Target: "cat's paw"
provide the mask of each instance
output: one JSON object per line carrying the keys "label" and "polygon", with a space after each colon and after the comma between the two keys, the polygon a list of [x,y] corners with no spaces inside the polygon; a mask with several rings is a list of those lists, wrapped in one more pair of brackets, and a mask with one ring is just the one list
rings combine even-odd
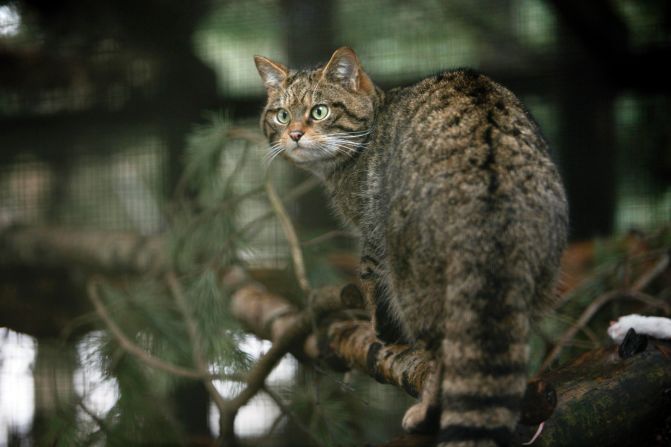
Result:
{"label": "cat's paw", "polygon": [[435,406],[428,406],[422,402],[420,402],[408,408],[402,420],[402,428],[408,433],[430,433],[438,431],[439,423],[440,409]]}
{"label": "cat's paw", "polygon": [[631,314],[619,318],[616,322],[612,322],[608,330],[608,334],[613,340],[619,344],[622,342],[629,329],[633,328],[637,334],[642,334],[650,336],[654,338],[663,339],[667,339],[671,338],[671,318],[641,316],[637,314]]}
{"label": "cat's paw", "polygon": [[413,433],[422,432],[421,428],[424,422],[426,413],[426,406],[420,402],[412,406],[406,411],[402,420],[402,426],[404,430],[409,433]]}

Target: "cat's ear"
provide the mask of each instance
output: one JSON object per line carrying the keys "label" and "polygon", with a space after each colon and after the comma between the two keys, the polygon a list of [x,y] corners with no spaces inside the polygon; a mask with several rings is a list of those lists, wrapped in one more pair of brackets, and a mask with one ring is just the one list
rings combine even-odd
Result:
{"label": "cat's ear", "polygon": [[341,47],[334,52],[329,61],[323,69],[322,76],[326,78],[340,83],[347,88],[354,91],[363,91],[369,93],[374,92],[374,85],[370,79],[363,70],[358,58],[354,51],[350,48],[346,47]]}
{"label": "cat's ear", "polygon": [[282,85],[288,74],[288,69],[283,65],[262,56],[256,55],[254,59],[257,69],[262,79],[267,90],[279,89]]}

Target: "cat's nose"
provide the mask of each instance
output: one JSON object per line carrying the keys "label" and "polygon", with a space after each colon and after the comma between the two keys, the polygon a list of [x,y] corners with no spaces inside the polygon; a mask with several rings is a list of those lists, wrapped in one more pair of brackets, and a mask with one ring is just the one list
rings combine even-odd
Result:
{"label": "cat's nose", "polygon": [[304,134],[304,132],[296,130],[297,131],[290,131],[289,134],[290,137],[293,141],[298,142]]}

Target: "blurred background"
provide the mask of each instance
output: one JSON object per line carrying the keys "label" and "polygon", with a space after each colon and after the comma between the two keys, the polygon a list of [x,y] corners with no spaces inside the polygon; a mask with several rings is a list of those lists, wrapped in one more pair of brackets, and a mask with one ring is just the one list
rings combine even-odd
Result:
{"label": "blurred background", "polygon": [[[16,225],[136,232],[147,237],[163,233],[170,223],[168,210],[185,167],[185,150],[196,127],[207,123],[208,112],[219,114],[237,126],[254,131],[266,96],[251,58],[258,53],[296,68],[326,61],[334,49],[345,44],[355,49],[371,78],[383,88],[409,84],[446,68],[474,67],[516,92],[541,124],[565,180],[571,208],[571,240],[580,241],[636,230],[646,232],[667,224],[671,217],[671,28],[671,2],[664,0],[427,0],[319,0],[190,0],[95,0],[0,0],[0,231]],[[61,396],[75,395],[85,399],[93,415],[81,411],[75,416],[85,425],[106,414],[119,396],[118,383],[105,375],[89,347],[100,334],[83,326],[64,344],[64,329],[85,309],[71,299],[59,278],[78,274],[54,269],[48,282],[32,268],[0,264],[0,438],[0,445],[40,445],[40,433],[56,428],[44,424]],[[289,445],[274,422],[279,412],[272,400],[252,400],[236,423],[236,432],[251,445]],[[174,415],[187,432],[201,436],[205,446],[216,428],[209,403],[199,387],[187,384],[175,389],[169,399],[184,410]],[[318,189],[296,201],[289,209],[306,239],[338,228]],[[278,268],[286,266],[288,250],[276,223],[268,221],[243,256],[250,265]],[[408,398],[393,390],[368,387],[356,397],[377,410],[398,407],[386,416],[398,419]],[[256,151],[235,180],[242,189],[264,177],[263,151]],[[274,374],[275,384],[305,380],[306,373],[288,357]],[[304,181],[307,176],[276,161],[275,183],[285,189]],[[379,419],[362,429],[367,439],[383,439],[399,430]],[[355,254],[353,241],[343,237],[329,263],[346,264]],[[252,358],[268,347],[250,336],[241,347]],[[256,200],[241,212],[256,217],[270,209],[264,200]]]}

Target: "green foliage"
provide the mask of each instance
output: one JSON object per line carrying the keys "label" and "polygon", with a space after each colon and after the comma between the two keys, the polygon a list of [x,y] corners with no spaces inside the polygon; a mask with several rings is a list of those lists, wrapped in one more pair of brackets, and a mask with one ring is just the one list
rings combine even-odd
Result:
{"label": "green foliage", "polygon": [[248,154],[251,149],[249,144],[238,145],[229,137],[230,123],[226,118],[212,114],[209,125],[197,128],[189,138],[187,147],[185,173],[178,187],[179,206],[173,216],[170,235],[171,253],[176,269],[183,272],[191,271],[197,274],[208,268],[215,268],[236,263],[241,241],[236,232],[236,215],[245,198],[249,198],[253,193],[237,194],[235,179],[248,159]]}
{"label": "green foliage", "polygon": [[364,429],[360,415],[362,411],[362,406],[356,391],[343,385],[341,381],[335,380],[331,374],[305,367],[301,385],[285,390],[283,394],[289,402],[289,409],[293,416],[293,422],[288,425],[293,432],[296,428],[291,424],[300,423],[302,431],[310,431],[311,443],[319,443],[314,447],[346,447],[363,444],[365,440],[363,436]]}
{"label": "green foliage", "polygon": [[114,354],[107,356],[112,361],[107,372],[116,379],[120,391],[118,400],[105,417],[105,422],[107,429],[105,433],[107,444],[113,446],[151,444],[183,444],[185,439],[179,423],[174,417],[172,405],[168,398],[168,377],[164,374],[149,370],[127,354],[122,353],[115,349]]}
{"label": "green foliage", "polygon": [[647,286],[645,290],[637,292],[645,301],[629,298],[631,288],[653,268],[671,248],[671,226],[667,225],[649,233],[644,234],[633,232],[606,239],[598,239],[593,242],[591,265],[580,283],[561,298],[559,307],[537,323],[537,329],[531,340],[531,356],[530,373],[535,372],[553,345],[581,316],[595,301],[606,294],[620,291],[620,296],[608,301],[599,309],[569,342],[559,358],[560,363],[573,358],[587,350],[601,347],[612,343],[607,335],[607,329],[611,321],[631,313],[643,313],[647,315],[669,316],[667,300],[671,297],[671,290],[653,282]]}
{"label": "green foliage", "polygon": [[[241,263],[239,255],[246,245],[237,232],[236,217],[244,201],[261,191],[241,191],[235,179],[248,159],[253,144],[230,137],[231,123],[224,117],[212,115],[209,125],[194,130],[188,141],[184,176],[178,187],[179,195],[171,214],[171,224],[166,234],[170,253],[169,266],[178,282],[178,288],[173,287],[164,274],[147,276],[141,279],[111,284],[104,283],[98,292],[112,319],[126,337],[147,354],[180,368],[196,371],[194,350],[207,361],[212,374],[239,374],[249,370],[250,356],[239,348],[242,332],[228,311],[229,290],[220,283],[226,267]],[[177,418],[173,391],[184,379],[160,368],[151,367],[142,359],[123,348],[115,337],[109,334],[99,338],[96,345],[105,374],[117,384],[120,395],[111,410],[97,424],[97,431],[79,423],[80,432],[88,432],[88,438],[77,441],[77,445],[93,444],[104,438],[107,445],[185,444],[187,437]],[[196,328],[195,342],[188,329],[191,323]],[[179,304],[182,297],[187,309]]]}
{"label": "green foliage", "polygon": [[[228,311],[230,290],[222,284],[223,272],[230,266],[245,265],[240,253],[248,252],[261,231],[267,231],[268,212],[241,217],[245,208],[263,199],[263,177],[256,172],[252,183],[244,177],[255,143],[236,137],[239,133],[225,116],[212,115],[209,124],[194,130],[188,140],[184,175],[179,184],[175,204],[171,209],[169,230],[165,234],[169,250],[169,268],[178,282],[177,289],[164,274],[148,275],[138,280],[102,284],[98,291],[106,309],[126,337],[146,354],[176,367],[194,371],[198,354],[206,359],[211,374],[242,375],[252,367],[252,358],[243,350],[245,334]],[[188,441],[187,434],[177,417],[173,392],[184,379],[162,369],[150,366],[142,358],[127,351],[113,334],[104,333],[95,343],[106,377],[116,383],[120,394],[112,409],[99,420],[79,425],[80,446],[104,442],[108,445],[181,444]],[[363,408],[353,391],[343,391],[335,381],[311,370],[309,378],[289,386],[290,406],[300,420],[307,420],[306,427],[323,446],[351,445],[363,442],[363,429],[357,417]],[[305,249],[312,284],[323,284],[341,280],[342,275],[329,266],[326,255],[338,246],[329,238],[322,242],[313,244]],[[224,395],[240,389],[240,383],[223,381]],[[195,342],[190,331],[190,325],[196,329]],[[181,307],[181,297],[186,307]]]}

